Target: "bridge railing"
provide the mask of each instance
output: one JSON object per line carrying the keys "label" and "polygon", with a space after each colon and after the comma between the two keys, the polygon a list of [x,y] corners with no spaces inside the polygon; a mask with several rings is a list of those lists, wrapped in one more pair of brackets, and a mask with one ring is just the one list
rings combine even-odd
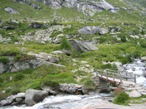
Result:
{"label": "bridge railing", "polygon": [[115,79],[119,79],[121,83],[124,79],[126,81],[130,80],[134,80],[132,81],[136,83],[136,75],[132,73],[124,72],[119,72],[115,70],[112,70],[107,69],[103,70],[97,70],[96,72],[98,75],[99,73],[102,78],[102,76],[106,77],[107,81],[109,77],[114,79],[112,80],[115,81]]}

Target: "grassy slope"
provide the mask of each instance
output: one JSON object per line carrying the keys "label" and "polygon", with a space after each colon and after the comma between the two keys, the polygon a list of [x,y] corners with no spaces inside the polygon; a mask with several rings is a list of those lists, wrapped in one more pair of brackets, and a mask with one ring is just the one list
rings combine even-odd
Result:
{"label": "grassy slope", "polygon": [[[8,20],[11,18],[19,20],[22,20],[26,18],[37,21],[48,21],[53,19],[54,15],[59,17],[63,17],[65,20],[58,22],[64,25],[72,25],[72,28],[63,30],[63,34],[77,34],[78,29],[84,26],[91,25],[95,25],[93,26],[99,25],[102,27],[114,26],[118,26],[122,27],[121,36],[126,34],[126,38],[129,32],[138,31],[137,34],[139,34],[139,25],[145,25],[146,18],[140,16],[139,11],[126,11],[121,8],[117,13],[113,13],[106,11],[100,12],[91,18],[86,16],[74,9],[63,8],[58,10],[54,10],[42,4],[39,4],[44,8],[41,10],[36,10],[26,4],[13,2],[13,0],[0,0],[0,19],[4,20]],[[20,91],[24,91],[28,88],[35,88],[40,89],[44,81],[54,81],[58,83],[65,83],[63,82],[72,83],[77,83],[77,82],[74,76],[89,76],[78,83],[83,84],[86,83],[89,87],[90,82],[85,82],[92,76],[84,72],[80,72],[74,73],[70,71],[76,69],[81,65],[73,66],[72,57],[62,56],[61,55],[59,63],[67,66],[63,68],[48,66],[42,66],[36,69],[29,69],[24,71],[13,73],[9,73],[1,74],[0,79],[0,95],[0,99],[10,94],[19,92]],[[101,69],[110,68],[108,69],[116,68],[110,65],[103,65],[101,61],[119,61],[125,63],[131,61],[128,56],[145,56],[146,52],[145,47],[140,46],[135,43],[142,41],[133,39],[133,42],[126,42],[124,43],[116,41],[112,39],[110,34],[100,36],[97,34],[94,35],[82,35],[83,39],[90,39],[93,37],[99,37],[102,41],[104,40],[105,42],[98,45],[99,50],[85,53],[81,54],[74,58],[80,61],[85,60],[96,69],[96,68]],[[25,45],[19,46],[11,44],[0,44],[0,53],[16,50],[17,52],[21,52],[21,48],[25,47],[27,52],[32,51],[36,53],[43,52],[49,53],[60,48],[58,45],[50,44],[45,44],[45,45],[34,43],[26,43]],[[11,31],[7,31],[0,29],[1,34],[5,37],[19,37],[19,35],[27,33],[29,31],[37,31],[29,28],[27,23],[22,23],[22,25],[17,29]],[[106,0],[110,3],[117,7],[126,7],[128,8],[126,4],[120,0]],[[15,15],[11,15],[2,9],[8,6],[11,7],[19,11],[21,14]],[[75,21],[77,16],[82,19],[87,19],[83,23]],[[112,41],[111,42],[110,46],[104,43],[110,42],[108,41]],[[5,94],[1,94],[4,89],[6,92]],[[9,36],[8,32],[9,33],[15,33]],[[123,25],[123,23],[128,24],[128,26]],[[20,74],[20,78],[16,76]],[[91,19],[95,19],[92,22]],[[120,44],[114,44],[118,42]],[[125,57],[122,57],[124,53]]]}

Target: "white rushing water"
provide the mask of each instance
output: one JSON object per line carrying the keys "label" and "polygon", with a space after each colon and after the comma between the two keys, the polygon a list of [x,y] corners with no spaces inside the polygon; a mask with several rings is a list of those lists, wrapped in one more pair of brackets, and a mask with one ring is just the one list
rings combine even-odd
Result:
{"label": "white rushing water", "polygon": [[[94,104],[97,103],[101,103],[102,101],[102,97],[105,97],[110,95],[108,94],[96,94],[98,95],[94,94],[96,95],[62,95],[54,96],[50,96],[43,100],[43,102],[41,102],[31,107],[22,106],[18,107],[19,106],[4,107],[0,107],[0,109],[76,109],[76,108],[85,106]],[[90,104],[89,103],[90,100]]]}
{"label": "white rushing water", "polygon": [[133,63],[131,64],[125,64],[124,66],[127,72],[132,73],[136,75],[136,83],[146,86],[146,78],[144,77],[144,73],[146,73],[146,63],[143,62],[139,59],[135,59]]}

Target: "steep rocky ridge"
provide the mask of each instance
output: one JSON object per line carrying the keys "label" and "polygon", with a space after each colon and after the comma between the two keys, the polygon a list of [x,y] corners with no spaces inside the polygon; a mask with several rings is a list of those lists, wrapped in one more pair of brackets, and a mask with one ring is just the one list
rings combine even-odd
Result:
{"label": "steep rocky ridge", "polygon": [[[112,12],[116,12],[118,10],[110,4],[104,0],[97,2],[93,0],[84,0],[86,1],[78,0],[36,0],[36,2],[41,2],[48,6],[53,8],[55,9],[59,9],[63,7],[72,8],[74,8],[83,13],[86,15],[92,16],[95,15],[96,12],[99,12],[104,10],[108,10]],[[18,2],[23,2],[28,4],[32,4],[33,3],[23,0],[15,0]]]}

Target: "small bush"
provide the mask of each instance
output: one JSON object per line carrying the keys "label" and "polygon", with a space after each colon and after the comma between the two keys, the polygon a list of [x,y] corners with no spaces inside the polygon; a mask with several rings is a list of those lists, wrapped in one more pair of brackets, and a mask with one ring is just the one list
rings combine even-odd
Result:
{"label": "small bush", "polygon": [[0,62],[4,63],[2,64],[7,64],[9,61],[8,57],[6,57],[2,56],[1,58],[0,56]]}
{"label": "small bush", "polygon": [[22,80],[24,77],[24,75],[20,73],[19,73],[15,75],[14,78],[15,81]]}
{"label": "small bush", "polygon": [[124,105],[128,105],[129,95],[124,92],[121,92],[120,94],[115,97],[114,102],[116,104]]}
{"label": "small bush", "polygon": [[71,46],[66,38],[67,37],[62,37],[62,39],[60,45],[60,49],[62,49],[71,50]]}
{"label": "small bush", "polygon": [[1,77],[0,79],[0,86],[2,86],[2,84],[4,81]]}
{"label": "small bush", "polygon": [[0,78],[0,83],[3,83],[4,82],[2,78]]}
{"label": "small bush", "polygon": [[141,40],[140,43],[141,47],[146,48],[146,41],[145,40]]}
{"label": "small bush", "polygon": [[122,42],[126,42],[127,40],[126,41],[126,36],[121,36],[121,40]]}

